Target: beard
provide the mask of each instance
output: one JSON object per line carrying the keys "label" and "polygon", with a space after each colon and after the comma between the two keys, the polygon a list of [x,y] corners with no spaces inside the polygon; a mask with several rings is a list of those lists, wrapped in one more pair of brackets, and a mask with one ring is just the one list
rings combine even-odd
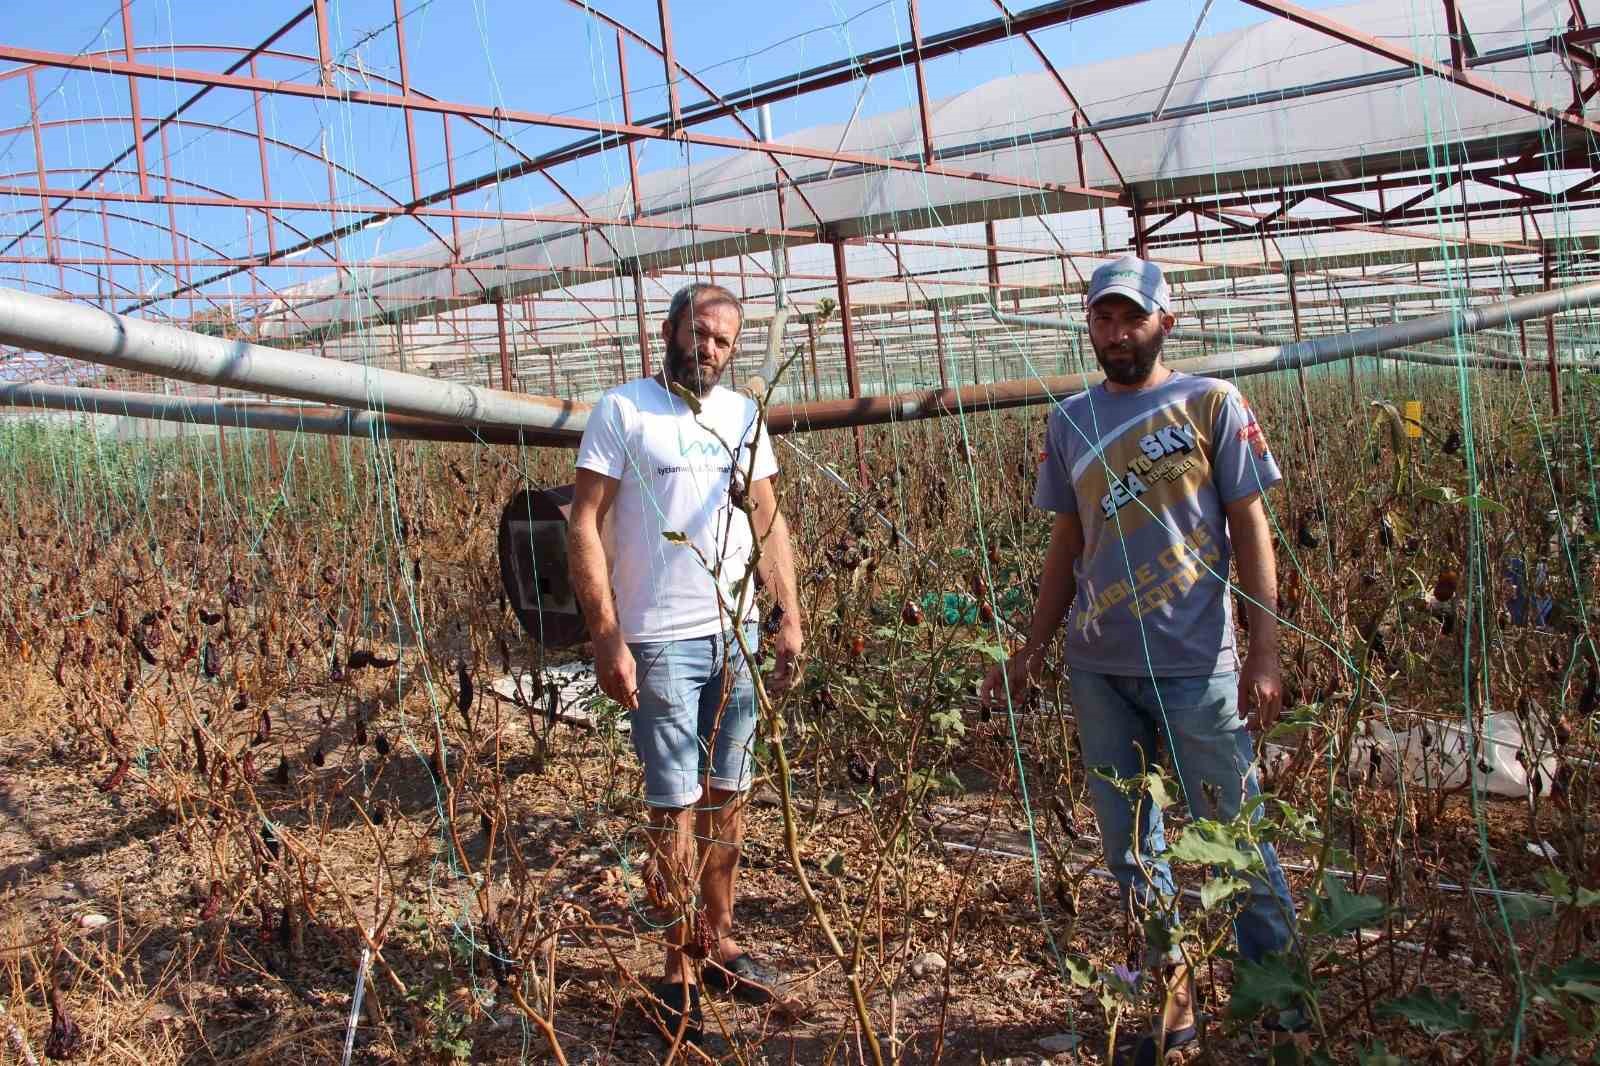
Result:
{"label": "beard", "polygon": [[1103,349],[1091,339],[1097,361],[1109,381],[1125,387],[1137,387],[1148,379],[1160,354],[1164,338],[1159,335],[1143,346],[1131,343]]}
{"label": "beard", "polygon": [[725,367],[717,370],[701,364],[695,351],[681,346],[675,335],[667,341],[664,365],[664,372],[668,382],[677,384],[697,397],[703,397],[719,384]]}

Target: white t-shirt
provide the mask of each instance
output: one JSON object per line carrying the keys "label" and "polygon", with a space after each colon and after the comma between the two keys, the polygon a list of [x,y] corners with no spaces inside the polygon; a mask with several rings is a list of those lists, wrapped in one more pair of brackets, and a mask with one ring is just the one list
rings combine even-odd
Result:
{"label": "white t-shirt", "polygon": [[[754,481],[771,477],[778,472],[767,433],[756,434],[757,404],[744,395],[718,386],[702,398],[698,417],[654,378],[640,378],[606,392],[592,410],[578,451],[577,466],[620,481],[606,524],[606,548],[620,632],[628,642],[650,642],[693,638],[723,632],[737,619],[755,614],[754,581],[748,584],[742,602],[735,605],[736,590],[749,568],[752,540],[749,517],[733,505],[730,486],[736,466],[741,480],[750,463],[749,443],[755,438]],[[674,543],[663,534],[682,533],[687,543]],[[722,584],[722,610],[710,567]]]}

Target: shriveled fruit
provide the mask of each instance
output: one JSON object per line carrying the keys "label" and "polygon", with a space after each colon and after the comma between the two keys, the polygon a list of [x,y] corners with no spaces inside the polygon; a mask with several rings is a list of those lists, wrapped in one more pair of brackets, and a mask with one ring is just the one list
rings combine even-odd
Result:
{"label": "shriveled fruit", "polygon": [[922,621],[922,609],[915,601],[908,601],[904,606],[902,612],[902,622],[908,626],[918,626]]}
{"label": "shriveled fruit", "polygon": [[685,954],[696,960],[703,960],[709,957],[716,942],[716,935],[703,909],[696,914],[691,935],[683,949]]}
{"label": "shriveled fruit", "polygon": [[650,904],[655,908],[664,909],[668,904],[668,895],[666,881],[656,860],[652,857],[646,861],[642,872],[645,891]]}
{"label": "shriveled fruit", "polygon": [[219,880],[213,880],[210,886],[209,893],[201,908],[199,915],[201,921],[209,921],[217,917],[223,901],[223,883]]}
{"label": "shriveled fruit", "polygon": [[113,771],[99,786],[100,790],[104,792],[113,792],[117,790],[127,777],[130,767],[130,758],[125,754],[120,756],[117,764]]}
{"label": "shriveled fruit", "polygon": [[458,709],[463,719],[470,729],[471,725],[469,714],[474,699],[474,689],[472,679],[465,662],[458,659],[456,666],[458,687]]}
{"label": "shriveled fruit", "polygon": [[1455,597],[1458,587],[1458,574],[1451,570],[1443,570],[1436,577],[1432,592],[1435,600],[1441,602],[1448,602]]}
{"label": "shriveled fruit", "polygon": [[83,1040],[81,1030],[67,1012],[58,987],[52,982],[48,995],[52,1019],[44,1047],[45,1056],[51,1060],[64,1061],[75,1059],[83,1048]]}
{"label": "shriveled fruit", "polygon": [[388,668],[396,665],[398,659],[381,658],[368,649],[358,649],[351,652],[347,660],[347,666],[351,671],[370,667],[378,669]]}

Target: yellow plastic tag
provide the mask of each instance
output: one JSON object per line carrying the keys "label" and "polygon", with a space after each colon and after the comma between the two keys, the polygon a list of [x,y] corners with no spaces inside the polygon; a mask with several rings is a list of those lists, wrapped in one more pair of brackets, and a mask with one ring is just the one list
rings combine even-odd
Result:
{"label": "yellow plastic tag", "polygon": [[1403,416],[1405,435],[1411,438],[1420,438],[1422,434],[1421,425],[1423,408],[1421,401],[1409,401],[1404,402],[1404,412]]}

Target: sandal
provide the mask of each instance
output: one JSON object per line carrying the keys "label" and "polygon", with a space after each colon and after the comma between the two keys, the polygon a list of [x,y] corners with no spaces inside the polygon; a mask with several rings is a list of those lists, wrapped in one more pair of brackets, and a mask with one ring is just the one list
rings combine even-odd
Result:
{"label": "sandal", "polygon": [[642,1011],[647,1019],[663,1033],[669,1042],[677,1039],[680,1029],[685,1042],[697,1045],[701,1044],[704,1034],[703,1017],[698,986],[677,982],[658,982],[650,987],[650,997],[641,1002]]}
{"label": "sandal", "polygon": [[759,962],[746,952],[732,958],[720,963],[708,960],[703,972],[703,981],[709,989],[722,993],[730,993],[737,999],[753,1005],[764,1005],[776,998],[782,976],[771,967]]}

